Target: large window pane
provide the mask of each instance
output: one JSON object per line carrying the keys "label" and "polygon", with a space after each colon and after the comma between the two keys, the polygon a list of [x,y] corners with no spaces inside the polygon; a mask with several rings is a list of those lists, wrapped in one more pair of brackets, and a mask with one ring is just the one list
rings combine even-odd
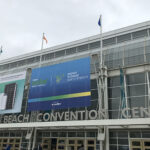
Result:
{"label": "large window pane", "polygon": [[134,74],[126,75],[127,86],[128,85],[137,84],[142,83],[146,83],[145,77],[145,73],[136,73],[138,74]]}
{"label": "large window pane", "polygon": [[130,131],[130,137],[133,138],[141,138],[141,132],[136,131],[132,131],[131,133]]}
{"label": "large window pane", "polygon": [[109,119],[118,119],[119,118],[119,114],[118,111],[109,111]]}
{"label": "large window pane", "polygon": [[123,66],[122,59],[115,59],[117,60],[113,60],[113,68],[118,68],[122,66]]}
{"label": "large window pane", "polygon": [[96,42],[90,43],[89,45],[89,49],[99,48],[100,46],[100,41],[98,41]]}
{"label": "large window pane", "polygon": [[117,150],[117,145],[110,145],[109,149],[112,150]]}
{"label": "large window pane", "polygon": [[128,138],[128,131],[118,131],[118,137],[127,138]]}
{"label": "large window pane", "polygon": [[65,55],[65,50],[60,51],[56,52],[55,53],[55,57],[60,57]]}
{"label": "large window pane", "polygon": [[74,47],[75,48],[66,49],[66,55],[68,55],[76,53],[76,48]]}
{"label": "large window pane", "polygon": [[120,43],[126,41],[131,40],[131,34],[130,33],[128,34],[122,35],[117,37],[117,43]]}
{"label": "large window pane", "polygon": [[77,132],[77,137],[85,137],[85,133],[83,132]]}
{"label": "large window pane", "polygon": [[117,132],[115,131],[110,131],[109,133],[109,137],[113,137],[113,138],[117,137]]}
{"label": "large window pane", "polygon": [[54,57],[54,53],[48,53],[50,54],[46,54],[42,56],[43,60],[47,60],[55,58]]}
{"label": "large window pane", "polygon": [[68,132],[68,137],[76,137],[76,132]]}
{"label": "large window pane", "polygon": [[116,43],[116,37],[112,37],[114,38],[111,38],[103,40],[103,44],[104,48],[106,46],[112,45]]}
{"label": "large window pane", "polygon": [[114,139],[110,138],[109,141],[110,144],[117,144],[117,139]]}
{"label": "large window pane", "polygon": [[91,99],[94,100],[94,99],[98,99],[98,91],[96,90],[92,90],[91,93]]}
{"label": "large window pane", "polygon": [[112,69],[113,67],[113,61],[109,61],[105,62],[105,64],[106,65],[108,69]]}
{"label": "large window pane", "polygon": [[91,89],[97,89],[97,83],[96,79],[92,79],[94,80],[91,80]]}
{"label": "large window pane", "polygon": [[143,131],[142,134],[142,138],[150,138],[150,131]]}
{"label": "large window pane", "polygon": [[128,145],[128,139],[120,139],[119,137],[118,142],[118,144],[121,145]]}
{"label": "large window pane", "polygon": [[135,107],[146,107],[147,106],[148,98],[149,97],[144,96],[142,97],[133,97],[128,99],[128,104],[130,108]]}
{"label": "large window pane", "polygon": [[108,104],[109,102],[109,110],[118,110],[121,102],[120,103],[120,98],[116,98],[118,99],[109,99]]}
{"label": "large window pane", "polygon": [[129,150],[129,147],[127,146],[120,146],[119,145],[118,150]]}
{"label": "large window pane", "polygon": [[147,85],[136,85],[134,86],[127,86],[127,89],[128,97],[137,96],[147,95]]}
{"label": "large window pane", "polygon": [[148,34],[147,29],[145,29],[143,30],[137,31],[132,33],[133,39],[144,37],[149,35]]}
{"label": "large window pane", "polygon": [[91,106],[89,107],[92,107],[94,109],[98,108],[98,100],[97,99],[95,100],[91,100]]}
{"label": "large window pane", "polygon": [[120,76],[116,76],[114,77],[109,77],[108,80],[108,87],[113,87],[120,86]]}
{"label": "large window pane", "polygon": [[96,133],[94,132],[87,132],[87,137],[96,137]]}
{"label": "large window pane", "polygon": [[66,137],[67,136],[66,132],[59,132],[59,137]]}
{"label": "large window pane", "polygon": [[143,64],[144,62],[144,53],[143,55],[139,55],[130,57],[126,57],[124,58],[124,62],[125,66],[132,66],[140,64]]}
{"label": "large window pane", "polygon": [[82,45],[77,47],[77,51],[80,52],[88,50],[88,44],[84,44],[86,45]]}
{"label": "large window pane", "polygon": [[146,60],[149,64],[150,62],[150,53],[146,54]]}
{"label": "large window pane", "polygon": [[120,97],[120,88],[118,87],[116,88],[108,88],[108,97],[111,98],[115,98]]}

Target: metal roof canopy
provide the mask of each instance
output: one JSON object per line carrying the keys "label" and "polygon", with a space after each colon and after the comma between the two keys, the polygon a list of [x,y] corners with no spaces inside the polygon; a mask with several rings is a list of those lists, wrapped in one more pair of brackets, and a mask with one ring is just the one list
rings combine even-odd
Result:
{"label": "metal roof canopy", "polygon": [[37,122],[21,123],[12,123],[4,124],[0,124],[0,129],[4,129],[9,128],[13,129],[18,128],[38,128],[55,127],[61,128],[64,127],[90,127],[107,126],[124,126],[145,125],[150,125],[150,118],[136,118],[134,119],[119,119],[95,120],[90,120],[74,121],[65,121],[49,122]]}

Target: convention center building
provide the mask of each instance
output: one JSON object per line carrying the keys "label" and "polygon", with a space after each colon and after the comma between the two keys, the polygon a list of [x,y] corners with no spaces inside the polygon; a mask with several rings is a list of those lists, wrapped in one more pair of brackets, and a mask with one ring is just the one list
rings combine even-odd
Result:
{"label": "convention center building", "polygon": [[150,21],[148,21],[112,31],[89,37],[68,43],[28,53],[0,61],[0,150],[5,150],[6,146],[10,145],[12,150],[33,150],[41,145],[44,150],[150,150]]}

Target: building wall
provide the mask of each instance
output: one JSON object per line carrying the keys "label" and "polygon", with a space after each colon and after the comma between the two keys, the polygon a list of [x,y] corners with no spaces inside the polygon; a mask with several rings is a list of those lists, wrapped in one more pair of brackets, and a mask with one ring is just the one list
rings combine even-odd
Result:
{"label": "building wall", "polygon": [[[136,66],[148,64],[150,60],[149,54],[150,50],[150,39],[149,34],[150,30],[148,28],[144,29],[141,26],[142,30],[135,31],[128,33],[122,33],[122,35],[104,38],[103,43],[103,57],[104,63],[108,69],[108,88],[109,118],[118,118],[119,107],[120,99],[120,78],[119,74],[116,76],[112,75],[120,68],[124,68],[124,70],[129,70],[127,69]],[[98,98],[97,83],[96,78],[99,65],[99,59],[98,55],[99,55],[100,42],[97,37],[93,42],[84,42],[84,44],[77,44],[80,46],[75,46],[68,48],[63,48],[63,50],[56,51],[48,53],[48,52],[42,54],[42,66],[45,66],[67,61],[84,57],[89,56],[91,57],[91,94],[92,92],[91,101],[91,106],[87,108],[78,108],[77,110],[89,109],[88,110],[94,109],[98,109]],[[128,107],[130,108],[140,106],[147,107],[148,101],[148,85],[146,75],[146,70],[145,72],[137,74],[133,72],[131,75],[126,74],[126,80],[127,88],[126,86],[128,101]],[[3,75],[23,70],[27,70],[26,87],[24,93],[24,97],[22,107],[22,113],[29,113],[26,112],[28,93],[29,83],[32,69],[28,69],[26,68],[34,68],[38,67],[40,59],[40,55],[35,57],[27,58],[23,58],[19,60],[13,60],[13,62],[4,64],[0,66],[0,70],[1,70],[0,74]],[[76,109],[70,109],[71,111]],[[135,80],[134,82],[131,80]]]}
{"label": "building wall", "polygon": [[[9,115],[19,115],[21,114],[30,115],[29,122],[35,122],[35,116],[39,113],[53,112],[51,113],[60,112],[90,110],[98,110],[98,95],[97,80],[99,68],[99,63],[100,44],[99,36],[93,36],[93,37],[82,40],[77,41],[72,43],[60,46],[51,48],[45,50],[32,53],[26,55],[8,59],[0,62],[0,76],[22,71],[27,70],[26,80],[23,99],[21,112],[16,114],[6,114]],[[121,94],[120,73],[120,69],[123,69],[124,73],[125,83],[124,83],[126,95],[126,103],[128,108],[127,112],[129,118],[146,118],[150,117],[149,112],[149,96],[150,66],[149,67],[150,60],[150,22],[149,22],[129,27],[112,32],[104,34],[103,39],[103,59],[104,63],[107,67],[108,75],[108,88],[107,86],[108,94],[108,111],[109,119],[123,119],[121,116],[121,112],[123,108],[121,106]],[[30,84],[30,79],[33,68],[39,67],[40,59],[40,55],[42,58],[41,66],[46,66],[81,58],[85,57],[90,56],[91,60],[91,106],[87,107],[75,108],[69,109],[44,111],[32,112],[27,112],[27,103]],[[127,129],[123,129],[119,130],[116,126],[116,130],[110,129],[109,134],[106,134],[106,145],[110,143],[110,150],[116,150],[129,149],[130,145],[130,138],[137,138],[148,137],[149,139],[149,134],[145,135],[149,130],[141,130],[137,132],[137,128],[132,130]],[[41,142],[43,138],[38,138],[39,137],[70,137],[70,134],[77,138],[79,133],[83,133],[82,137],[90,137],[96,139],[97,135],[97,130],[90,129],[83,132],[76,129],[69,131],[69,127],[65,133],[60,128],[58,133],[50,130],[52,129],[42,130],[44,131],[39,130],[37,134],[37,142]],[[27,148],[28,146],[26,138],[26,134],[28,133],[28,129],[25,129],[22,136],[22,142],[23,146]],[[138,108],[142,107],[146,112],[143,116]],[[1,123],[4,121],[6,115],[0,115]],[[4,132],[0,132],[0,137],[6,137]],[[6,133],[11,137],[11,131]],[[13,136],[17,136],[17,132],[13,131],[16,135]],[[78,120],[81,120],[80,116]],[[97,145],[99,146],[98,140]],[[137,133],[135,136],[135,131]],[[109,142],[107,141],[109,138]]]}

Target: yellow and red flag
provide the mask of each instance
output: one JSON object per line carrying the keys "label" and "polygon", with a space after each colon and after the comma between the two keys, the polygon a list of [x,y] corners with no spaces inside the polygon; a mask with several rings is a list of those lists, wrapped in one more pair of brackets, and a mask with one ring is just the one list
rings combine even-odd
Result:
{"label": "yellow and red flag", "polygon": [[48,41],[45,36],[44,34],[43,36],[43,41],[44,39],[47,45]]}

